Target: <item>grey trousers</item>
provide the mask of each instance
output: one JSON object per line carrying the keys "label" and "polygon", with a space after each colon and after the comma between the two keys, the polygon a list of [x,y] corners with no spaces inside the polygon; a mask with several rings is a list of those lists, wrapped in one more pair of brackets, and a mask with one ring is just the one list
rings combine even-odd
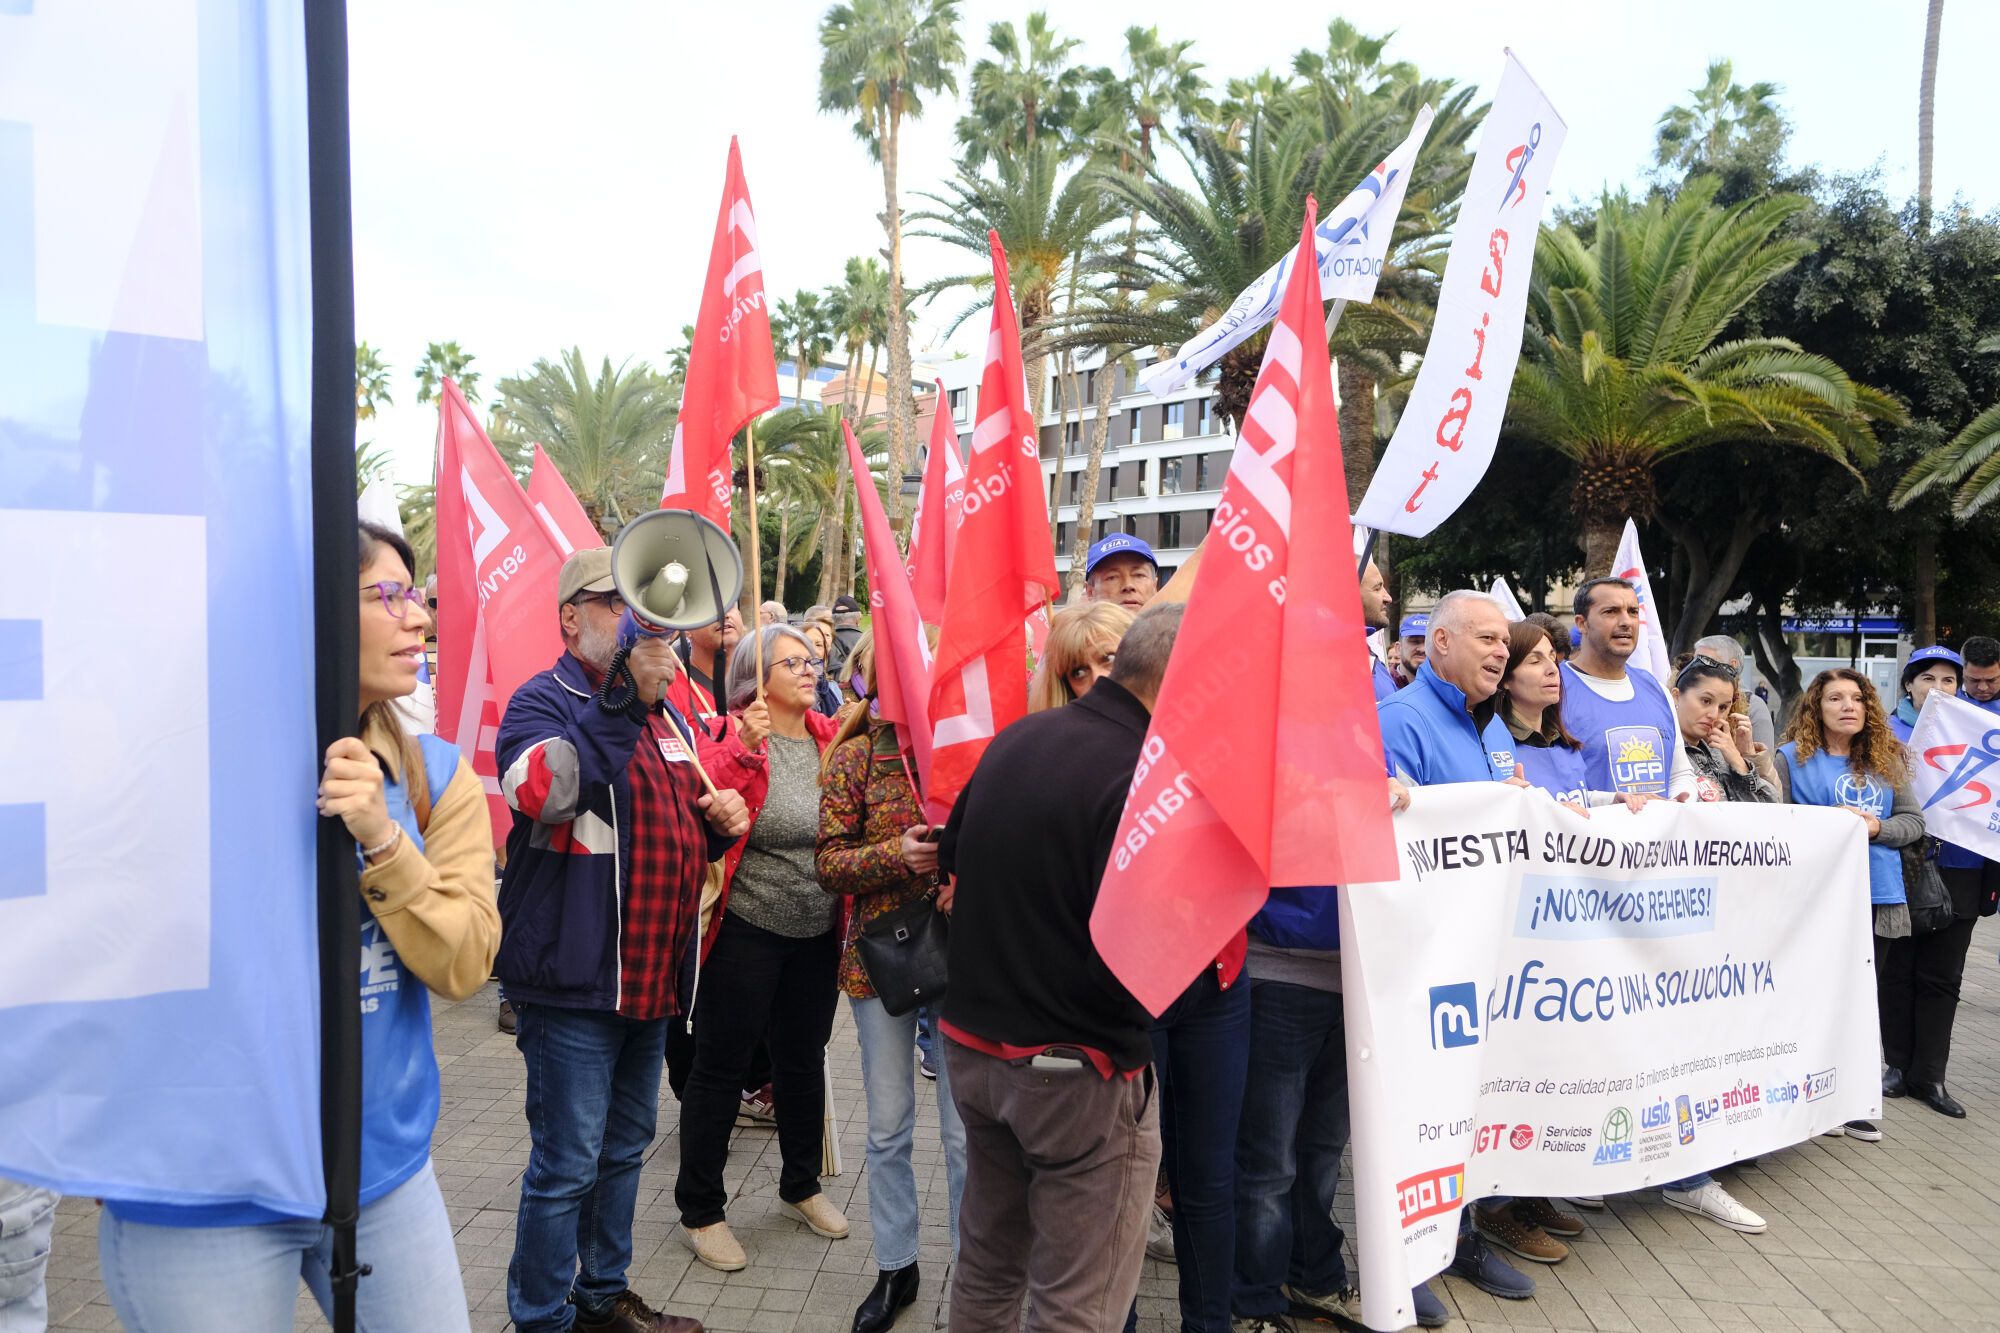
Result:
{"label": "grey trousers", "polygon": [[953,1043],[948,1056],[954,1099],[965,1128],[967,1165],[960,1219],[960,1248],[951,1290],[950,1327],[954,1333],[1015,1333],[1024,1296],[1029,1297],[1028,1333],[1113,1333],[1123,1327],[1137,1291],[1161,1150],[1155,1082],[1150,1067],[1136,1078],[1103,1080],[1093,1069],[1047,1070],[1013,1063]]}

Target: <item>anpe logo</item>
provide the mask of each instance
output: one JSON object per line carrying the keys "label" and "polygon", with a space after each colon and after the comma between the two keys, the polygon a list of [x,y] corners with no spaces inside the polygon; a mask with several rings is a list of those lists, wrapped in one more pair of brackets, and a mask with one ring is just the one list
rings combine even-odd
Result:
{"label": "anpe logo", "polygon": [[1517,1151],[1524,1151],[1531,1147],[1534,1139],[1534,1131],[1532,1127],[1526,1124],[1517,1124],[1513,1129],[1509,1139],[1510,1146]]}
{"label": "anpe logo", "polygon": [[1629,1109],[1617,1106],[1609,1113],[1602,1127],[1599,1145],[1593,1158],[1594,1166],[1632,1161],[1633,1120]]}
{"label": "anpe logo", "polygon": [[1461,1201],[1464,1191],[1464,1167],[1463,1163],[1427,1172],[1400,1182],[1397,1187],[1402,1224],[1405,1229],[1427,1218],[1452,1211]]}
{"label": "anpe logo", "polygon": [[1479,1000],[1476,985],[1470,982],[1430,987],[1430,1025],[1433,1050],[1473,1046],[1479,1043]]}
{"label": "anpe logo", "polygon": [[1811,1102],[1821,1099],[1829,1095],[1835,1090],[1837,1079],[1837,1067],[1809,1074],[1805,1079],[1804,1101]]}

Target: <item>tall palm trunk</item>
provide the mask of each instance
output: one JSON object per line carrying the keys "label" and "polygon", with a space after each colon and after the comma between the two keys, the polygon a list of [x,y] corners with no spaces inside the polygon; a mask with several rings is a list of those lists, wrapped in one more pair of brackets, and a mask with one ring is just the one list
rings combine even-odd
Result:
{"label": "tall palm trunk", "polygon": [[785,582],[789,557],[790,505],[781,503],[777,506],[780,524],[776,566],[773,582],[773,599],[781,603],[784,599]]}
{"label": "tall palm trunk", "polygon": [[1933,182],[1933,125],[1937,67],[1944,0],[1929,0],[1922,66],[1918,120],[1918,226],[1920,231],[1929,231]]}
{"label": "tall palm trunk", "polygon": [[[1067,434],[1069,407],[1067,388],[1071,382],[1070,357],[1066,352],[1058,361],[1053,393],[1058,416],[1055,459],[1055,476],[1059,479],[1063,474],[1065,461],[1068,455]],[[1054,548],[1059,530],[1058,507],[1052,504],[1049,515],[1052,548]],[[1037,413],[1037,437],[1039,440],[1039,417]]]}
{"label": "tall palm trunk", "polygon": [[[908,439],[914,428],[912,385],[913,373],[905,302],[902,262],[902,235],[898,183],[901,93],[892,91],[887,116],[887,133],[882,136],[882,156],[885,199],[884,224],[888,234],[889,284],[889,403],[887,416],[890,474],[900,475],[907,452]],[[889,516],[892,523],[900,516],[901,498],[898,490],[889,496]]]}
{"label": "tall palm trunk", "polygon": [[1089,536],[1094,519],[1095,497],[1108,435],[1118,358],[1124,353],[1122,348],[1107,348],[1104,366],[1098,371],[1096,413],[1089,445],[1089,455],[1080,485],[1078,526],[1072,542],[1070,571],[1065,582],[1066,591],[1074,588],[1081,580],[1090,541]]}
{"label": "tall palm trunk", "polygon": [[1374,464],[1376,386],[1373,377],[1350,357],[1342,357],[1336,363],[1340,403],[1338,415],[1349,507],[1357,507],[1372,478]]}

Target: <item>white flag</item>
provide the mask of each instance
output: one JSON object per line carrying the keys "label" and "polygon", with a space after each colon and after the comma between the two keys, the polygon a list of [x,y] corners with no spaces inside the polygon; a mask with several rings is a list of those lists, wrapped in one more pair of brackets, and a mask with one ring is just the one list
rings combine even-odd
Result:
{"label": "white flag", "polygon": [[1912,787],[1923,811],[1926,833],[1996,860],[2000,858],[2000,767],[1999,720],[1982,706],[1932,689],[1906,746],[1912,761]]}
{"label": "white flag", "polygon": [[[1323,300],[1371,301],[1408,183],[1411,167],[1435,115],[1431,107],[1422,107],[1407,138],[1344,199],[1326,213],[1314,230]],[[1292,256],[1289,252],[1240,294],[1220,318],[1182,346],[1175,355],[1146,368],[1139,376],[1140,387],[1158,397],[1180,388],[1276,318]]]}
{"label": "white flag", "polygon": [[1638,596],[1641,621],[1639,643],[1629,663],[1648,671],[1666,687],[1672,684],[1671,662],[1645,564],[1640,552],[1635,523],[1628,517],[1612,567],[1612,574],[1632,583]]}
{"label": "white flag", "polygon": [[1566,133],[1565,124],[1510,51],[1495,99],[1487,115],[1448,255],[1432,334],[1413,391],[1354,520],[1376,529],[1417,537],[1427,536],[1471,495],[1491,461],[1519,355],[1535,244],[1551,173]]}
{"label": "white flag", "polygon": [[378,472],[368,481],[357,501],[358,516],[363,521],[372,522],[399,535],[405,535],[392,482],[384,475]]}
{"label": "white flag", "polygon": [[1510,622],[1519,622],[1527,619],[1527,614],[1504,577],[1497,577],[1491,587],[1489,595],[1498,603]]}

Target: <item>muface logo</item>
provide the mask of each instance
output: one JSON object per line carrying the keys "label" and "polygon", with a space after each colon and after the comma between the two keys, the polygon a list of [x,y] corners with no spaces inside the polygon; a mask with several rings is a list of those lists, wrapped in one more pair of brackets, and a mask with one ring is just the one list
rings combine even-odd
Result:
{"label": "muface logo", "polygon": [[[1986,732],[1976,745],[1960,743],[1928,747],[1921,754],[1926,765],[1947,775],[1924,804],[1925,810],[1962,791],[1968,798],[1946,808],[1956,810],[1970,808],[1993,801],[1993,791],[1987,784],[1976,780],[1979,775],[2000,761],[2000,727]],[[1947,773],[1947,761],[1955,761]]]}
{"label": "muface logo", "polygon": [[1610,763],[1613,787],[1620,792],[1664,794],[1666,787],[1667,770],[1660,731],[1650,726],[1609,727],[1605,734],[1607,754]]}
{"label": "muface logo", "polygon": [[1430,1024],[1433,1050],[1466,1047],[1478,1044],[1480,1038],[1478,993],[1474,982],[1464,982],[1430,988]]}
{"label": "muface logo", "polygon": [[1406,1229],[1427,1218],[1450,1212],[1457,1207],[1464,1194],[1464,1167],[1462,1163],[1429,1171],[1400,1182],[1397,1187],[1402,1226]]}
{"label": "muface logo", "polygon": [[1606,1118],[1601,1131],[1599,1145],[1593,1158],[1594,1165],[1630,1162],[1632,1158],[1633,1121],[1629,1109],[1615,1106]]}

